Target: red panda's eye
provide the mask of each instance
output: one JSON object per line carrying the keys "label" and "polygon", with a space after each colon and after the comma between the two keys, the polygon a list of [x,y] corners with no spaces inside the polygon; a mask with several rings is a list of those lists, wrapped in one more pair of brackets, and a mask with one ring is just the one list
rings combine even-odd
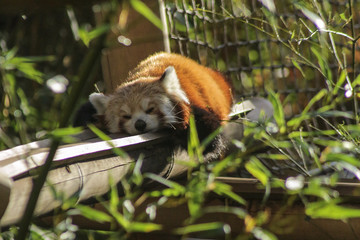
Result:
{"label": "red panda's eye", "polygon": [[126,119],[131,119],[131,115],[123,115],[123,118]]}
{"label": "red panda's eye", "polygon": [[146,113],[147,114],[151,114],[149,113],[153,112],[154,108],[152,107],[150,108],[145,111]]}

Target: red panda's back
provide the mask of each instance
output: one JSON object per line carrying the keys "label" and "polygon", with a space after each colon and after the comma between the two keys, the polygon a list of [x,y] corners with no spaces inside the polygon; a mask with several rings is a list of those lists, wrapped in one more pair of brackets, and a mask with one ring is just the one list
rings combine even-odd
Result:
{"label": "red panda's back", "polygon": [[154,55],[153,55],[141,62],[130,74],[127,80],[132,81],[141,78],[160,78],[168,66],[173,66],[180,81],[181,87],[185,92],[191,104],[192,105],[197,107],[214,113],[222,120],[226,120],[230,111],[232,101],[231,90],[231,86],[221,74],[209,68],[203,66],[188,58],[177,54],[163,53],[159,53]]}

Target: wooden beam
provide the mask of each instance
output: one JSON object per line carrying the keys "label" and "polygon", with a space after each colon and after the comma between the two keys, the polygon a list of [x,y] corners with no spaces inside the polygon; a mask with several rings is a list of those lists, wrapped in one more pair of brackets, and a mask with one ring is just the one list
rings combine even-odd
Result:
{"label": "wooden beam", "polygon": [[[140,154],[144,154],[143,165],[143,171],[150,171],[165,176],[169,171],[170,165],[167,158],[171,155],[171,145],[167,135],[163,133],[147,133],[140,135],[113,139],[110,144],[97,138],[93,138],[90,143],[84,143],[77,145],[66,145],[61,147],[57,152],[54,161],[53,169],[49,173],[47,183],[42,190],[35,211],[36,216],[44,214],[59,206],[60,202],[56,201],[53,195],[53,190],[67,198],[76,196],[78,201],[83,201],[95,196],[99,196],[104,194],[109,191],[109,179],[111,178],[115,184],[119,183],[122,178],[127,174],[131,167],[138,158]],[[32,146],[45,146],[49,143],[40,142],[42,143],[18,147],[16,151],[11,152],[7,151],[9,155],[4,159],[0,160],[1,171],[5,173],[7,178],[15,180],[12,187],[8,205],[5,212],[0,221],[0,226],[6,226],[17,223],[21,217],[28,200],[32,187],[32,181],[31,172],[42,165],[47,154],[46,148],[33,152]],[[115,155],[112,151],[113,147],[123,149],[130,157],[123,157]]]}
{"label": "wooden beam", "polygon": [[[145,147],[150,144],[154,144],[163,142],[169,137],[163,133],[148,133],[139,135],[112,139],[111,143],[97,139],[97,141],[93,139],[91,143],[85,143],[73,146],[64,146],[58,149],[55,156],[53,166],[55,167],[93,158],[97,158],[110,155],[113,147],[122,149],[126,151],[134,147],[139,148]],[[46,141],[42,141],[19,146],[12,149],[6,150],[0,153],[0,167],[12,178],[17,178],[42,165],[47,155],[47,148],[51,142],[47,139]],[[112,135],[112,137],[119,137],[119,135]]]}

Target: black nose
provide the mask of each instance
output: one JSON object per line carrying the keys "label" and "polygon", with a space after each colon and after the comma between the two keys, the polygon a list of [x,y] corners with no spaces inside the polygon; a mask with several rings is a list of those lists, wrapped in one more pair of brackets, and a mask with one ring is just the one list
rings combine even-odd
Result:
{"label": "black nose", "polygon": [[140,119],[135,122],[135,126],[136,130],[140,131],[138,132],[143,132],[145,130],[146,126],[146,122]]}

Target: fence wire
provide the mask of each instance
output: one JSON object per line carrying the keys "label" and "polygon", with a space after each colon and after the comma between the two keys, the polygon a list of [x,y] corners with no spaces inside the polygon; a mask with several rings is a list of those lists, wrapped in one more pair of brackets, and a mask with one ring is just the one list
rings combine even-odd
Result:
{"label": "fence wire", "polygon": [[[354,17],[353,30],[350,23],[349,1],[324,1],[317,3],[312,0],[314,13],[307,8],[296,7],[291,1],[274,1],[276,8],[273,15],[270,10],[272,6],[265,7],[260,1],[254,0],[235,1],[225,0],[179,0],[175,1],[165,1],[165,10],[167,18],[171,51],[193,58],[203,64],[217,69],[225,73],[231,80],[238,94],[244,98],[255,96],[267,96],[270,90],[278,92],[284,105],[285,113],[288,118],[300,113],[305,107],[310,99],[323,88],[331,88],[337,81],[340,75],[341,69],[350,69],[349,72],[353,72],[352,65],[360,56],[358,47],[353,58],[350,41],[353,32],[357,32],[360,27],[360,20]],[[352,9],[359,9],[360,5],[356,0]],[[321,24],[326,24],[326,29],[331,31],[321,31]],[[340,106],[341,110],[351,109],[346,105]],[[359,65],[355,64],[354,70],[358,72]]]}

